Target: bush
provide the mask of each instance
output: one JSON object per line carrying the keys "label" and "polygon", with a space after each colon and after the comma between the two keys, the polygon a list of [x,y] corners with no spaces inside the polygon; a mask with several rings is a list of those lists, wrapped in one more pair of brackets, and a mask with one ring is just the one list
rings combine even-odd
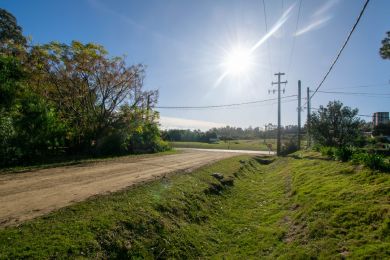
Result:
{"label": "bush", "polygon": [[335,159],[344,162],[346,162],[350,160],[353,154],[353,150],[351,148],[347,147],[341,147],[336,149],[335,148],[334,153]]}
{"label": "bush", "polygon": [[389,163],[386,162],[384,157],[381,155],[377,154],[361,153],[357,153],[359,154],[354,154],[352,159],[353,163],[357,164],[360,163],[369,168],[373,170],[389,171],[390,167]]}
{"label": "bush", "polygon": [[334,147],[324,146],[320,148],[320,151],[322,155],[327,157],[331,159],[334,158],[335,154],[335,149]]}
{"label": "bush", "polygon": [[320,152],[322,147],[320,144],[314,144],[312,147],[313,150],[317,152]]}
{"label": "bush", "polygon": [[168,143],[162,140],[160,134],[157,124],[151,123],[147,123],[139,127],[138,131],[132,131],[128,137],[127,146],[128,151],[132,153],[153,153],[165,151],[170,149]]}
{"label": "bush", "polygon": [[126,136],[124,133],[120,132],[115,132],[98,140],[97,142],[96,149],[96,154],[99,156],[116,155],[120,155],[126,153]]}
{"label": "bush", "polygon": [[16,161],[20,159],[20,154],[16,148],[13,143],[16,136],[16,131],[15,131],[13,123],[12,118],[5,116],[0,116],[0,166],[10,165]]}
{"label": "bush", "polygon": [[282,155],[286,155],[296,152],[298,149],[298,147],[295,141],[293,140],[288,141],[286,144],[285,143],[282,147],[281,153]]}

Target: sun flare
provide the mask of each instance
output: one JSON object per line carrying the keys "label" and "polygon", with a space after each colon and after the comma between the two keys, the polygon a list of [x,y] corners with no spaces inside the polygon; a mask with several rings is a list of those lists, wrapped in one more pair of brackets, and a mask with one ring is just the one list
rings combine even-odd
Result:
{"label": "sun flare", "polygon": [[235,76],[241,76],[248,73],[254,64],[254,59],[252,54],[250,50],[249,49],[239,48],[234,48],[228,52],[225,58],[223,65],[225,69],[226,73]]}

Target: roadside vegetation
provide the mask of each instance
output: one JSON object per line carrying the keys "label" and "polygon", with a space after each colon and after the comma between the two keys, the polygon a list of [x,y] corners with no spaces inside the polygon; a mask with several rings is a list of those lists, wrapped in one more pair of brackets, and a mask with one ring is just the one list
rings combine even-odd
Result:
{"label": "roadside vegetation", "polygon": [[0,8],[0,168],[18,165],[42,164],[54,161],[68,160],[77,157],[93,157],[156,152],[167,150],[169,146],[162,140],[158,126],[159,114],[153,109],[158,99],[158,91],[144,89],[145,66],[141,64],[127,65],[123,57],[111,57],[102,45],[73,41],[69,44],[56,42],[39,45],[34,45],[23,36],[21,28],[12,14]]}
{"label": "roadside vegetation", "polygon": [[172,147],[183,148],[194,148],[217,149],[230,149],[235,150],[233,149],[242,150],[259,150],[268,151],[267,144],[272,144],[273,150],[277,149],[276,148],[276,139],[257,140],[234,140],[218,141],[210,143],[208,142],[170,142]]}
{"label": "roadside vegetation", "polygon": [[373,171],[366,167],[330,160],[316,152],[297,152],[288,157],[268,158],[242,156],[224,160],[191,173],[174,175],[107,196],[99,196],[14,227],[5,227],[0,230],[0,258],[65,258],[72,257],[103,258],[230,258],[246,257],[260,258],[264,257],[303,258],[363,258],[367,257],[384,259],[390,256],[390,207],[388,203],[390,181],[388,173]]}
{"label": "roadside vegetation", "polygon": [[327,107],[321,106],[318,111],[312,114],[310,122],[310,133],[315,143],[313,148],[327,158],[345,162],[350,161],[355,164],[362,164],[373,170],[378,170],[386,172],[390,172],[390,163],[388,159],[389,149],[382,148],[390,143],[388,139],[390,135],[390,124],[380,124],[374,127],[370,137],[364,136],[362,131],[367,125],[357,117],[358,110],[347,107],[338,101],[330,102]]}

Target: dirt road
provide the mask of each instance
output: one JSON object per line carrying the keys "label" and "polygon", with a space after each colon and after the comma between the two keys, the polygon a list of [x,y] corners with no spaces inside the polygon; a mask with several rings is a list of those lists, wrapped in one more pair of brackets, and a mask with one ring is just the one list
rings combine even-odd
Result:
{"label": "dirt road", "polygon": [[206,151],[191,149],[186,149],[177,154],[139,158],[129,157],[92,164],[91,163],[74,166],[61,167],[16,174],[0,175],[0,226],[13,225],[32,218],[43,215],[49,212],[88,198],[94,195],[117,191],[138,183],[157,178],[175,171],[190,171],[203,165],[240,154],[240,152]]}

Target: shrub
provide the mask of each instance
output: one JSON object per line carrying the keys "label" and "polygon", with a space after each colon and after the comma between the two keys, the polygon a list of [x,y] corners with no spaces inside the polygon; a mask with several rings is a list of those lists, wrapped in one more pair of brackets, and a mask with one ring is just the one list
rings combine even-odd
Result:
{"label": "shrub", "polygon": [[335,152],[335,148],[333,147],[324,146],[320,148],[320,151],[322,155],[327,157],[330,158],[334,158]]}
{"label": "shrub", "polygon": [[288,141],[285,145],[283,145],[281,152],[282,155],[286,155],[296,152],[298,149],[298,147],[295,141],[293,140]]}
{"label": "shrub", "polygon": [[353,150],[351,148],[347,147],[341,147],[334,150],[334,155],[336,159],[341,161],[344,162],[349,161],[351,158],[353,154]]}
{"label": "shrub", "polygon": [[351,160],[353,164],[364,164],[365,159],[367,155],[367,153],[363,153],[359,152],[361,153],[356,153],[352,155],[352,160]]}
{"label": "shrub", "polygon": [[373,170],[389,171],[390,170],[389,163],[386,162],[384,157],[382,155],[376,154],[363,153],[353,154],[353,163],[360,163],[369,168]]}
{"label": "shrub", "polygon": [[119,131],[103,137],[97,141],[96,149],[96,153],[98,156],[117,155],[124,154],[126,151],[126,135],[123,133]]}
{"label": "shrub", "polygon": [[312,149],[317,152],[320,152],[322,147],[320,144],[316,144],[314,145],[313,145]]}
{"label": "shrub", "polygon": [[364,161],[364,165],[374,170],[386,170],[387,166],[385,162],[384,158],[382,155],[374,154],[367,154]]}

